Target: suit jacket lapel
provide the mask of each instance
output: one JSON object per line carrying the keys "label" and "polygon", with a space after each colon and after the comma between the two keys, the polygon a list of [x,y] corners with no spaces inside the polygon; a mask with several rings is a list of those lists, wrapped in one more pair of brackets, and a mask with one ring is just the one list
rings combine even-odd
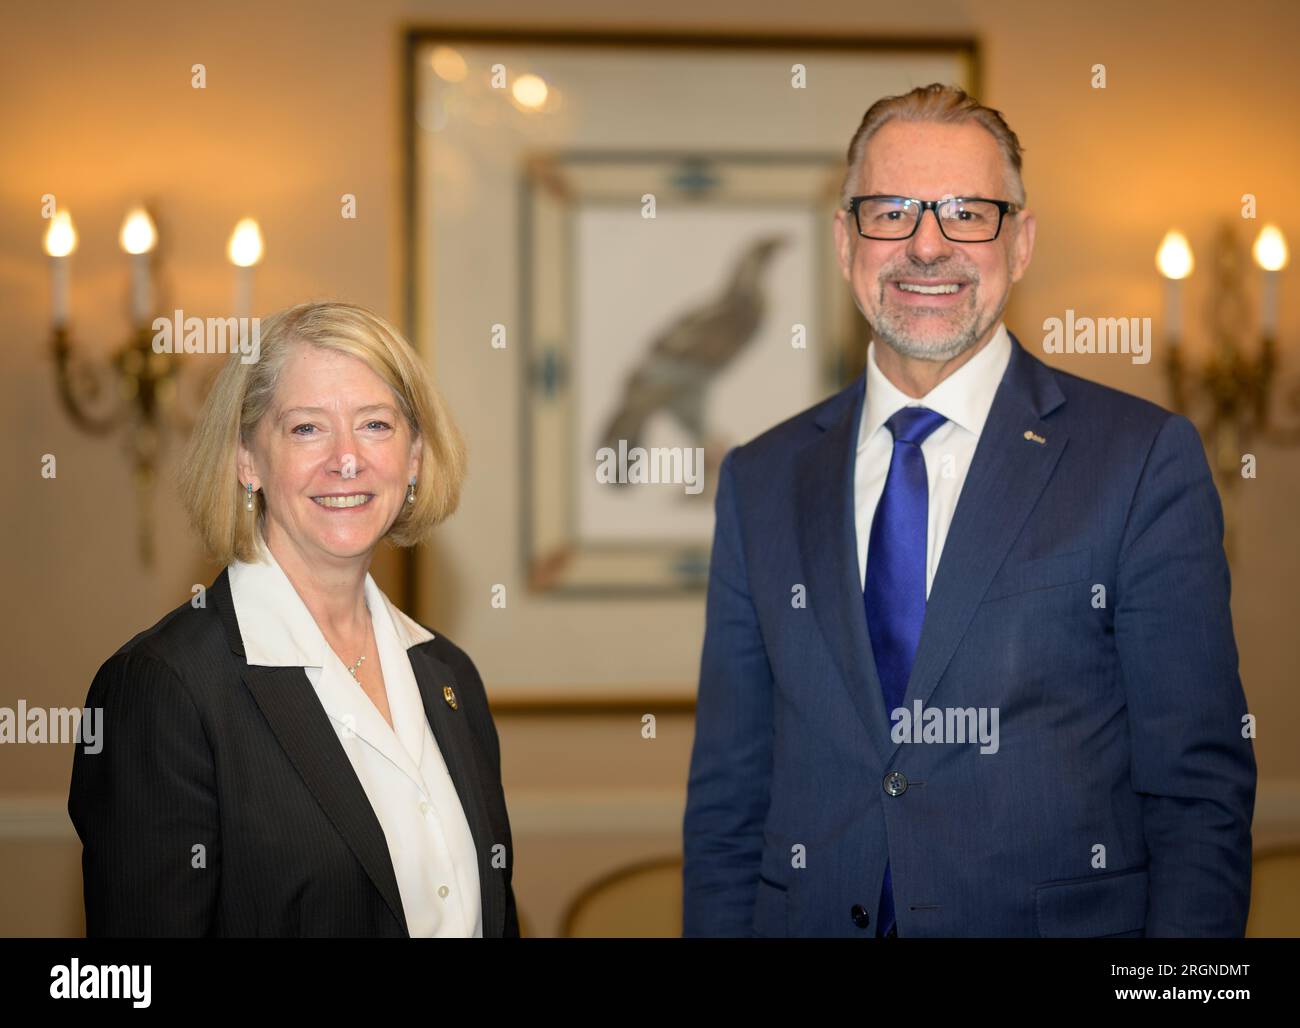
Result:
{"label": "suit jacket lapel", "polygon": [[796,480],[797,535],[808,587],[808,603],[834,655],[845,687],[880,761],[892,751],[882,692],[866,626],[864,604],[857,563],[854,486],[857,433],[865,396],[865,373],[824,407],[814,421],[825,430],[800,459]]}
{"label": "suit jacket lapel", "polygon": [[1012,353],[976,447],[948,532],[928,601],[917,653],[905,696],[905,705],[928,700],[967,629],[984,594],[1030,514],[1060,458],[1069,437],[1059,425],[1042,420],[1065,400],[1048,367],[1026,352],[1012,334]]}
{"label": "suit jacket lapel", "polygon": [[384,833],[371,805],[303,668],[272,668],[247,665],[229,586],[227,572],[223,570],[208,594],[220,611],[231,648],[241,659],[241,675],[283,749],[326,814],[347,843],[405,932],[409,932]]}
{"label": "suit jacket lapel", "polygon": [[[474,759],[475,740],[460,698],[468,693],[468,685],[463,689],[449,666],[433,653],[431,643],[423,643],[408,650],[428,720],[456,789],[475,843],[480,884],[483,937],[503,936],[506,905],[504,879],[500,869],[492,867],[493,847],[506,841],[493,838],[486,799],[483,792],[480,769]],[[453,710],[443,693],[446,686],[451,686],[457,698],[458,708]]]}

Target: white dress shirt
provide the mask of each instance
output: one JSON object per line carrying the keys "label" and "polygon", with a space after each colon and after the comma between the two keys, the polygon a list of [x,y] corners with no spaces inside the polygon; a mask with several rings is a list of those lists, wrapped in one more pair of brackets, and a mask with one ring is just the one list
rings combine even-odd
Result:
{"label": "white dress shirt", "polygon": [[328,643],[305,604],[263,541],[261,563],[233,562],[229,568],[229,584],[248,663],[257,666],[303,667],[372,806],[385,836],[411,937],[482,937],[481,898],[475,843],[456,790],[429,725],[420,693],[406,650],[434,636],[395,607],[367,574],[365,592],[393,724],[392,729]]}
{"label": "white dress shirt", "polygon": [[875,362],[875,341],[868,348],[864,406],[859,428],[855,466],[854,489],[858,565],[863,589],[872,523],[884,487],[893,453],[893,437],[885,422],[904,406],[924,406],[948,418],[921,443],[928,479],[928,504],[926,594],[928,598],[949,527],[980,435],[1011,354],[1010,337],[1000,322],[992,338],[975,356],[918,400],[899,391],[882,373]]}

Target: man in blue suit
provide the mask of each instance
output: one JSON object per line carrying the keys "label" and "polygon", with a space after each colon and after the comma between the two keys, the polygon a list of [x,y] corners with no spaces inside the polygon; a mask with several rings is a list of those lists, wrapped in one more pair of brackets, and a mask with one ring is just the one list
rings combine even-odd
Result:
{"label": "man in blue suit", "polygon": [[728,453],[720,469],[696,728],[684,825],[684,931],[686,935],[905,937],[996,936],[1241,936],[1249,904],[1255,765],[1230,615],[1221,508],[1197,432],[1183,415],[1048,367],[1020,345],[1000,320],[1012,285],[1027,270],[1036,226],[1024,203],[1019,142],[1000,114],[954,88],[935,84],[873,105],[853,139],[835,233],[840,267],[873,334],[866,371],[849,388]]}

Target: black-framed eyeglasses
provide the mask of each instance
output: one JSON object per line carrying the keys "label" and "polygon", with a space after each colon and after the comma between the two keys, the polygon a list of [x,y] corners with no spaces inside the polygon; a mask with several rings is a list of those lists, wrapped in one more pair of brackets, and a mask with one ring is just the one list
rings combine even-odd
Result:
{"label": "black-framed eyeglasses", "polygon": [[846,209],[853,216],[859,235],[869,239],[896,241],[909,238],[915,233],[926,210],[933,210],[941,232],[948,241],[967,243],[994,241],[999,234],[1003,218],[1020,210],[1019,205],[1008,201],[983,198],[946,197],[936,201],[889,195],[852,196]]}

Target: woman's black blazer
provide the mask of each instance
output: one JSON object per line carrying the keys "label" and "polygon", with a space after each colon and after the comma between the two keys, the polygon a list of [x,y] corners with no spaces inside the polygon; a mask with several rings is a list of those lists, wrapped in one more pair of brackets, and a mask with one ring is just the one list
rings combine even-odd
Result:
{"label": "woman's black blazer", "polygon": [[[328,936],[403,937],[409,934],[382,827],[303,668],[251,667],[246,660],[225,570],[206,592],[206,606],[183,605],[125,645],[100,668],[85,705],[102,709],[102,750],[92,754],[76,746],[68,808],[82,845],[87,936]],[[437,633],[435,638],[407,650],[431,728],[460,798],[477,850],[484,937],[519,936],[512,885],[513,847],[500,776],[499,743],[481,679],[468,655]],[[455,708],[443,697],[446,685],[454,690]]]}

